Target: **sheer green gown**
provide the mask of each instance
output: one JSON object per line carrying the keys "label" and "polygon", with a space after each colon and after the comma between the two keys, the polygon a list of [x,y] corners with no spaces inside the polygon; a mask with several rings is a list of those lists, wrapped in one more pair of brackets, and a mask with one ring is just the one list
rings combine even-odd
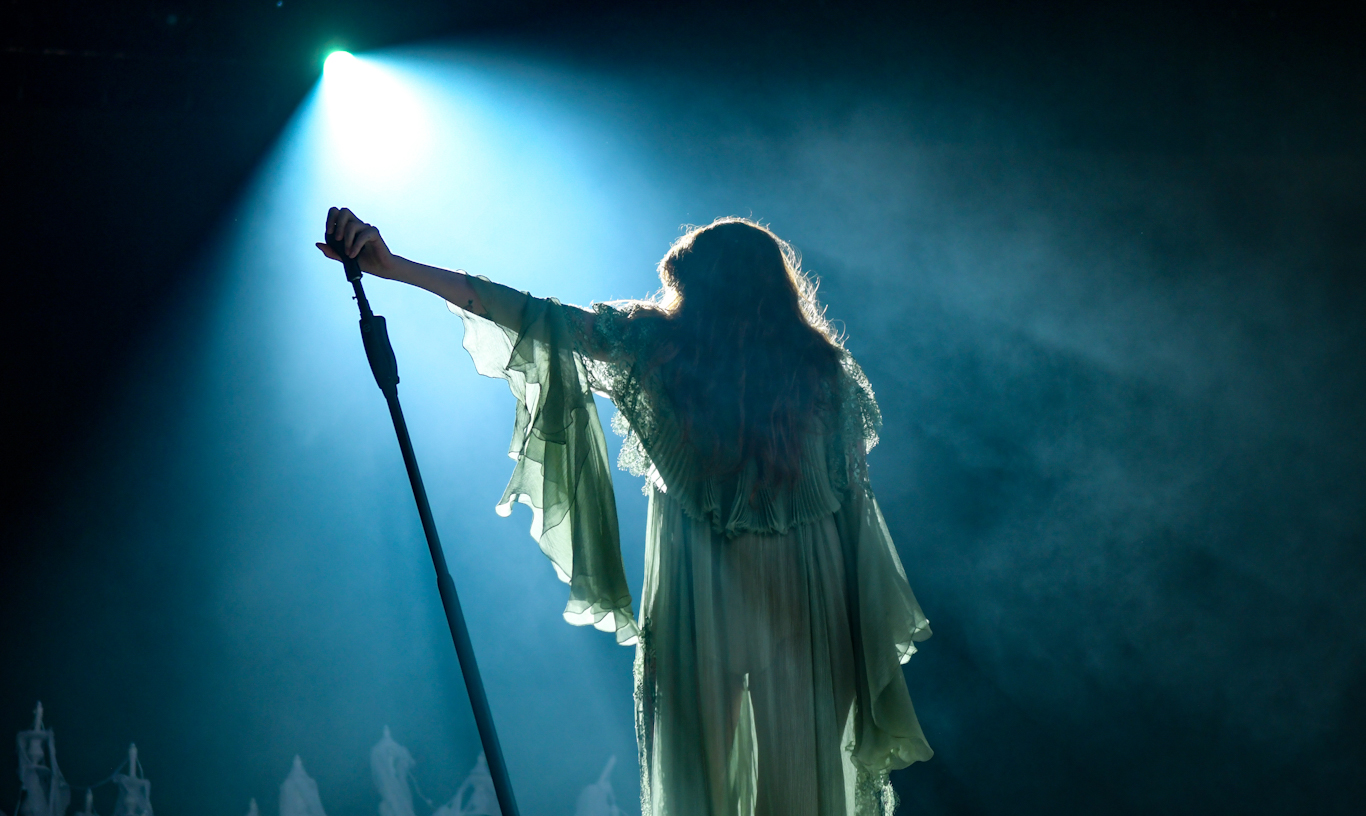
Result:
{"label": "sheer green gown", "polygon": [[[805,442],[803,475],[794,486],[752,495],[753,472],[718,480],[695,466],[664,401],[635,365],[651,351],[650,321],[632,321],[630,310],[600,304],[590,311],[471,278],[486,311],[484,318],[452,306],[465,322],[465,342],[479,373],[507,380],[518,402],[510,455],[517,464],[497,511],[506,516],[515,500],[533,509],[532,534],[570,589],[565,619],[615,633],[618,643],[636,646],[636,706],[643,812],[647,816],[867,816],[890,813],[893,800],[886,774],[930,755],[899,667],[930,634],[869,485],[864,456],[877,440],[880,417],[866,378],[846,353],[832,415]],[[644,478],[649,504],[643,596],[637,621],[625,579],[606,444],[592,397],[592,391],[609,396],[620,410],[613,429],[626,434],[620,464]]]}

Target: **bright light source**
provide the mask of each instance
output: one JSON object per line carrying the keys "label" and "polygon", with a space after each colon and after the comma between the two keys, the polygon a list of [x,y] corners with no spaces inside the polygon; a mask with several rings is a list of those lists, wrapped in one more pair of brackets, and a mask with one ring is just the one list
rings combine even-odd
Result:
{"label": "bright light source", "polygon": [[324,66],[323,99],[327,114],[329,141],[347,175],[394,184],[407,181],[408,171],[426,159],[431,130],[426,113],[409,83],[379,60],[358,58],[345,51],[336,51],[328,56]]}
{"label": "bright light source", "polygon": [[347,51],[342,50],[338,50],[330,53],[326,58],[324,64],[324,74],[334,74],[345,69],[348,63],[355,63],[355,57]]}

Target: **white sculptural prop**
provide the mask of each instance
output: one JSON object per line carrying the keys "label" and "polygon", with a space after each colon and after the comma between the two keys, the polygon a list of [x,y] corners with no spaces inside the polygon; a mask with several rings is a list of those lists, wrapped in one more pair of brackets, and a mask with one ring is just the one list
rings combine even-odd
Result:
{"label": "white sculptural prop", "polygon": [[578,797],[575,816],[622,816],[623,811],[616,805],[614,792],[609,780],[616,761],[615,754],[609,758],[597,782],[584,788]]}
{"label": "white sculptural prop", "polygon": [[279,812],[281,816],[326,816],[321,804],[317,784],[305,771],[300,757],[296,755],[293,761],[293,767],[286,779],[281,783]]}
{"label": "white sculptural prop", "polygon": [[114,774],[113,781],[119,786],[119,794],[113,816],[154,816],[150,800],[150,781],[142,777],[139,771],[138,752],[135,744],[129,744],[128,774]]}
{"label": "white sculptural prop", "polygon": [[476,764],[450,801],[434,812],[432,816],[502,816],[484,753],[477,757]]}
{"label": "white sculptural prop", "polygon": [[85,798],[85,809],[76,816],[99,816],[93,809],[93,789],[87,788]]}
{"label": "white sculptural prop", "polygon": [[408,750],[393,740],[386,724],[381,740],[371,748],[370,758],[373,781],[380,796],[379,816],[414,816],[412,793],[408,780],[410,771],[415,762]]}
{"label": "white sculptural prop", "polygon": [[260,816],[258,806],[254,797],[249,800],[249,808],[246,816]]}
{"label": "white sculptural prop", "polygon": [[19,816],[64,816],[70,800],[70,791],[58,767],[55,755],[55,739],[53,731],[43,726],[43,706],[40,701],[36,706],[33,729],[17,733],[18,774],[22,784],[24,797],[19,809]]}

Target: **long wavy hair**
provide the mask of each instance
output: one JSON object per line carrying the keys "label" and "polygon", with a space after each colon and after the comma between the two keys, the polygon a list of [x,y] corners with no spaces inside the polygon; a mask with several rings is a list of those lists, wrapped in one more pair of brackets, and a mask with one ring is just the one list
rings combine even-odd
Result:
{"label": "long wavy hair", "polygon": [[841,348],[815,297],[816,286],[801,270],[797,253],[769,229],[748,219],[730,217],[689,230],[674,243],[657,267],[663,288],[654,303],[639,316],[662,321],[658,351],[646,364],[647,373],[656,372],[681,425],[685,442],[693,447],[705,472],[723,476],[736,474],[753,461],[757,466],[757,489],[781,487],[795,482],[800,473],[803,438],[819,420],[838,372]]}

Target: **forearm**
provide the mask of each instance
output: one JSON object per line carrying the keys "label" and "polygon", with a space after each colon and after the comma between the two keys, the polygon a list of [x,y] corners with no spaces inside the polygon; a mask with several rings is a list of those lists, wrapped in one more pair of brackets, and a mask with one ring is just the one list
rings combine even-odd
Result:
{"label": "forearm", "polygon": [[[315,244],[325,256],[335,261],[343,261],[345,257],[354,258],[365,273],[419,287],[439,296],[458,310],[485,318],[509,330],[521,332],[530,297],[527,293],[498,284],[481,277],[471,277],[466,273],[418,263],[392,253],[384,242],[377,228],[361,221],[347,208],[329,209],[326,230],[327,241]],[[594,319],[593,312],[571,307],[565,314],[577,324],[581,334],[591,336]]]}
{"label": "forearm", "polygon": [[454,271],[418,263],[399,256],[393,256],[393,261],[384,267],[382,276],[424,289],[437,295],[462,311],[482,317],[510,330],[521,332],[523,316],[529,294],[482,278],[471,276],[462,271]]}
{"label": "forearm", "polygon": [[[416,286],[437,295],[462,310],[485,318],[513,331],[520,331],[523,312],[528,294],[482,278],[474,279],[463,271],[454,271],[422,264],[395,255],[391,264],[385,266],[382,276],[394,280]],[[572,321],[576,322],[582,336],[592,337],[595,318],[594,312],[577,307],[569,307],[565,314]],[[596,358],[600,356],[591,349],[587,353]]]}
{"label": "forearm", "polygon": [[469,282],[469,277],[466,273],[422,264],[394,255],[392,264],[385,269],[385,277],[422,288],[469,312],[479,315],[486,315],[487,311],[479,295]]}

